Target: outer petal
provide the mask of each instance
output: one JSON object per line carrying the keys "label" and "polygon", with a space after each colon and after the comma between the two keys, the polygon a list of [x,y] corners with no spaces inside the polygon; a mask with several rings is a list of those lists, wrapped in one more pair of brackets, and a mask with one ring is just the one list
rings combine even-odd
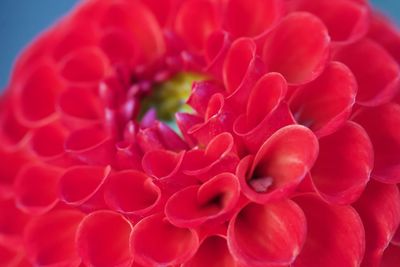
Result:
{"label": "outer petal", "polygon": [[306,221],[303,213],[299,207],[293,202],[289,200],[283,200],[285,201],[270,203],[262,205],[251,203],[246,206],[231,219],[228,229],[228,243],[229,249],[237,261],[249,266],[262,266],[290,264],[294,261],[301,249],[305,240],[306,234]]}
{"label": "outer petal", "polygon": [[314,163],[318,154],[318,142],[314,134],[308,129],[302,126],[294,125],[282,128],[269,138],[261,147],[255,156],[252,164],[250,165],[249,157],[244,158],[240,163],[237,169],[237,173],[241,186],[242,192],[251,200],[258,203],[266,203],[272,200],[280,199],[290,194],[302,180]]}
{"label": "outer petal", "polygon": [[[358,83],[357,103],[364,106],[376,106],[390,101],[396,93],[397,91],[400,80],[400,68],[398,64],[384,48],[377,43],[369,39],[362,39],[362,40],[354,44],[342,48],[335,54],[334,59],[342,62],[348,66],[354,74]],[[365,62],[369,63],[367,69],[365,66]]]}
{"label": "outer petal", "polygon": [[363,220],[366,234],[366,254],[363,261],[363,266],[378,266],[381,260],[382,255],[385,249],[389,244],[400,222],[400,196],[398,188],[394,185],[385,184],[371,180],[364,193],[358,201],[354,205]]}
{"label": "outer petal", "polygon": [[311,171],[313,182],[317,191],[326,201],[338,204],[348,204],[353,202],[360,196],[366,185],[373,167],[373,159],[374,157],[372,145],[368,136],[364,129],[356,123],[350,122],[346,122],[338,131],[319,140],[320,149],[318,157]]}
{"label": "outer petal", "polygon": [[185,262],[194,255],[198,247],[199,241],[196,233],[189,229],[176,227],[171,224],[160,214],[155,214],[144,219],[135,225],[131,237],[131,248],[136,262],[145,266],[174,265]]}
{"label": "outer petal", "polygon": [[229,0],[227,4],[224,24],[227,31],[229,31],[234,37],[245,36],[252,37],[270,30],[275,23],[280,19],[283,14],[283,5],[281,0],[256,0],[251,2],[244,0]]}
{"label": "outer petal", "polygon": [[88,266],[107,266],[130,267],[133,261],[133,257],[129,248],[129,239],[132,228],[131,224],[121,215],[112,211],[97,211],[86,216],[79,226],[76,240],[80,256],[81,256],[84,264]]}
{"label": "outer petal", "polygon": [[359,216],[355,210],[349,206],[342,206],[330,205],[324,202],[317,196],[313,194],[305,194],[295,198],[295,200],[304,211],[307,221],[307,239],[303,248],[293,265],[295,267],[318,267],[322,266],[329,267],[334,267],[338,266],[345,267],[353,267],[360,266],[364,253],[365,245],[363,225]]}
{"label": "outer petal", "polygon": [[267,67],[268,71],[275,71],[280,73],[285,77],[289,84],[304,84],[316,78],[322,71],[328,58],[330,45],[330,38],[327,30],[322,22],[317,17],[305,12],[295,12],[285,17],[278,25],[266,38],[263,50],[263,59]]}
{"label": "outer petal", "polygon": [[10,199],[6,200],[0,200],[0,240],[3,240],[9,246],[19,249],[19,243],[27,223],[31,216],[23,212],[16,207],[14,199]]}
{"label": "outer petal", "polygon": [[68,210],[58,210],[38,217],[31,221],[25,230],[25,236],[24,236],[27,255],[31,262],[35,266],[49,266],[72,267],[79,267],[81,260],[78,254],[75,239],[75,235],[79,224],[84,216],[84,214],[78,211]]}
{"label": "outer petal", "polygon": [[165,207],[165,213],[169,221],[173,224],[180,227],[196,227],[206,222],[224,215],[229,212],[235,207],[240,195],[240,189],[237,177],[232,174],[227,173],[223,173],[214,177],[200,186],[196,186],[188,187],[176,193],[170,197]]}
{"label": "outer petal", "polygon": [[349,116],[356,97],[357,89],[357,83],[353,74],[344,64],[337,62],[330,62],[322,74],[315,80],[296,90],[290,101],[290,107],[298,123],[306,126],[313,130],[316,135],[320,137],[331,133],[337,130]]}
{"label": "outer petal", "polygon": [[398,133],[398,125],[400,125],[400,105],[392,103],[393,104],[388,104],[378,107],[369,109],[365,109],[355,115],[354,120],[362,126],[368,134],[372,142],[374,150],[375,156],[374,168],[371,177],[385,183],[396,183],[400,182],[400,159],[398,155],[400,148],[400,137]]}

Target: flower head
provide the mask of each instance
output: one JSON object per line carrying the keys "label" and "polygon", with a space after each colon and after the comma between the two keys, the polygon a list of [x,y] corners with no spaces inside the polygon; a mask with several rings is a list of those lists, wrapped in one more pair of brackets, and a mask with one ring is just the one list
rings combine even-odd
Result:
{"label": "flower head", "polygon": [[400,31],[365,0],[314,1],[310,0],[117,0],[113,1],[87,0],[33,42],[18,59],[8,86],[0,102],[0,264],[6,266],[93,266],[100,267],[127,266],[247,266],[251,267],[396,266],[400,249],[400,192],[400,133]]}

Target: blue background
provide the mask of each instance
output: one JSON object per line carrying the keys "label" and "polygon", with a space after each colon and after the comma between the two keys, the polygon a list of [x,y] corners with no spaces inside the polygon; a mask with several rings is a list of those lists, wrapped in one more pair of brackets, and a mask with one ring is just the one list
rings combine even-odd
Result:
{"label": "blue background", "polygon": [[[66,13],[70,9],[79,1],[76,0],[0,0],[0,89],[6,86],[13,61],[24,46],[41,31],[56,21],[61,15]],[[396,20],[398,25],[400,25],[400,0],[369,0],[376,6]]]}

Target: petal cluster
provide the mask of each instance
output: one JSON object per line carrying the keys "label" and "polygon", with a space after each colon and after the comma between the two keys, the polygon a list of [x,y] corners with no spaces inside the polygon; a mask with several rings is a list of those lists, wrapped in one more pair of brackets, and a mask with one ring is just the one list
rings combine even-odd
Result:
{"label": "petal cluster", "polygon": [[86,0],[29,45],[16,61],[7,89],[0,98],[0,265],[12,267],[38,266],[45,267],[132,267],[141,266],[312,267],[399,266],[400,255],[400,31],[365,0],[316,1],[312,0],[120,0],[111,1]]}

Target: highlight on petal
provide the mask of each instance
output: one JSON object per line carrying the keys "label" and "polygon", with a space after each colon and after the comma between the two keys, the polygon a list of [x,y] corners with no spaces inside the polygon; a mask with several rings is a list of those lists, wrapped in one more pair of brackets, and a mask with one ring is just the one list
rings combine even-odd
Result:
{"label": "highlight on petal", "polygon": [[168,199],[165,208],[165,213],[168,220],[173,224],[179,227],[196,227],[209,221],[218,218],[228,213],[235,207],[240,195],[240,189],[239,184],[235,175],[228,173],[221,173],[199,186],[195,185],[196,186],[187,187],[177,192]]}
{"label": "highlight on petal", "polygon": [[99,191],[102,187],[109,175],[110,171],[110,167],[108,166],[105,167],[101,166],[89,166],[83,165],[81,166],[75,166],[68,169],[64,172],[59,181],[58,187],[60,199],[69,205],[75,206],[79,206],[85,203],[93,198]]}
{"label": "highlight on petal", "polygon": [[[400,68],[398,64],[388,52],[381,46],[377,43],[369,39],[365,38],[357,42],[342,48],[334,55],[334,59],[342,62],[348,66],[356,77],[358,85],[357,103],[364,106],[377,106],[389,102],[395,95],[400,82]],[[365,66],[365,62],[369,63],[367,69]]]}
{"label": "highlight on petal", "polygon": [[400,146],[400,137],[398,133],[398,125],[400,125],[400,105],[392,103],[373,108],[366,108],[355,114],[354,121],[360,124],[366,131],[373,145],[375,157],[374,158],[374,168],[370,177],[385,183],[400,183],[400,160],[399,156]]}
{"label": "highlight on petal", "polygon": [[118,211],[127,214],[135,214],[140,215],[150,211],[158,204],[161,196],[161,191],[159,187],[152,182],[151,178],[144,173],[132,170],[125,171],[114,173],[109,176],[104,191],[104,197],[105,201],[112,210]]}
{"label": "highlight on petal", "polygon": [[226,2],[227,4],[224,25],[227,31],[231,33],[235,37],[245,36],[252,37],[259,35],[271,29],[281,17],[283,14],[283,4],[281,0],[256,0],[251,2],[244,0],[231,0]]}
{"label": "highlight on petal", "polygon": [[306,222],[305,217],[301,209],[292,200],[285,200],[278,202],[273,202],[263,205],[252,203],[249,204],[239,211],[231,220],[229,224],[227,237],[229,249],[236,260],[247,266],[289,265],[294,261],[301,250],[306,237]]}
{"label": "highlight on petal", "polygon": [[328,135],[334,132],[348,119],[354,103],[357,91],[357,83],[355,78],[351,71],[343,64],[335,61],[329,63],[322,74],[315,80],[297,89],[291,98],[289,104],[292,112],[297,122],[311,129],[319,137]]}
{"label": "highlight on petal", "polygon": [[189,0],[183,2],[176,16],[175,21],[175,29],[178,34],[193,48],[197,50],[202,50],[205,46],[207,39],[213,31],[217,30],[220,26],[220,23],[216,8],[213,2],[208,0]]}
{"label": "highlight on petal", "polygon": [[173,225],[161,214],[155,214],[145,218],[134,226],[131,237],[131,249],[136,262],[145,266],[176,265],[183,263],[190,259],[197,251],[199,244],[198,236],[194,231],[187,228],[180,228]]}
{"label": "highlight on petal", "polygon": [[131,267],[133,260],[133,256],[129,248],[130,236],[132,229],[131,223],[120,214],[113,211],[100,210],[89,214],[82,221],[79,226],[77,234],[76,241],[78,248],[79,254],[82,258],[83,263],[88,266],[108,266]]}
{"label": "highlight on petal", "polygon": [[285,77],[289,84],[296,84],[294,85],[304,84],[316,78],[322,72],[329,55],[330,39],[328,32],[323,22],[313,15],[306,12],[294,12],[285,17],[272,32],[267,35],[263,49],[263,53],[262,57],[268,70],[281,73]]}
{"label": "highlight on petal", "polygon": [[366,238],[366,247],[365,256],[363,261],[363,265],[368,266],[379,266],[384,251],[389,244],[396,231],[396,230],[400,223],[400,196],[399,191],[396,185],[385,184],[371,180],[362,196],[354,205],[354,206],[360,215],[365,228]]}
{"label": "highlight on petal", "polygon": [[200,246],[195,255],[188,261],[181,266],[184,267],[202,267],[206,266],[211,267],[234,267],[238,266],[236,261],[232,256],[228,248],[227,241],[225,237],[216,235],[211,235],[213,236],[209,236],[201,242]]}
{"label": "highlight on petal", "polygon": [[262,204],[274,200],[280,199],[289,195],[303,179],[314,163],[318,154],[318,141],[313,133],[307,128],[297,125],[291,125],[283,128],[274,133],[261,147],[255,156],[253,162],[251,163],[252,156],[248,156],[241,161],[238,166],[237,171],[243,194],[252,201]]}
{"label": "highlight on petal", "polygon": [[295,267],[321,267],[319,266],[334,267],[340,266],[347,267],[360,266],[362,260],[364,255],[365,245],[364,228],[360,217],[352,207],[348,206],[331,205],[326,203],[315,194],[310,193],[301,195],[294,198],[295,202],[299,205],[304,212],[307,222],[307,236],[304,246],[293,265]]}
{"label": "highlight on petal", "polygon": [[367,33],[369,24],[370,14],[368,5],[352,1],[344,0],[324,1],[293,0],[293,4],[296,10],[300,10],[310,12],[319,17],[324,23],[328,29],[328,30],[333,42],[343,42],[345,43],[352,42],[361,38]]}
{"label": "highlight on petal", "polygon": [[346,122],[339,130],[332,134],[319,139],[319,155],[311,171],[312,180],[316,190],[321,195],[323,199],[329,202],[339,204],[349,204],[355,201],[362,193],[368,181],[373,167],[374,153],[372,145],[368,135],[362,127],[353,122]]}
{"label": "highlight on petal", "polygon": [[58,203],[57,186],[63,170],[53,166],[42,163],[33,163],[24,166],[17,175],[14,185],[16,205],[22,210],[28,213],[35,214],[39,214],[47,212],[51,209]]}
{"label": "highlight on petal", "polygon": [[35,266],[49,266],[72,267],[76,267],[80,266],[81,260],[78,254],[75,237],[79,224],[85,215],[77,210],[56,210],[33,219],[25,229],[24,241],[25,243],[27,255],[31,263]]}

